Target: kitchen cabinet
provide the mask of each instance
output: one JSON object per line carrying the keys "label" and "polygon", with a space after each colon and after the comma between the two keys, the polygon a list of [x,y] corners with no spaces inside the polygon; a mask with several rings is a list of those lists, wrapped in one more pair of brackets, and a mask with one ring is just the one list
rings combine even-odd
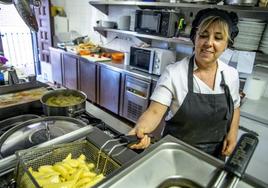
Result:
{"label": "kitchen cabinet", "polygon": [[117,114],[119,114],[120,91],[121,77],[121,73],[117,71],[100,65],[99,68],[99,105]]}
{"label": "kitchen cabinet", "polygon": [[79,90],[84,91],[82,92],[86,93],[88,99],[94,103],[96,102],[96,80],[97,64],[94,62],[92,62],[83,58],[80,58],[79,61]]}
{"label": "kitchen cabinet", "polygon": [[250,130],[256,132],[259,136],[258,135],[259,142],[253,155],[246,171],[246,173],[258,178],[267,184],[268,184],[268,168],[267,170],[268,162],[267,156],[268,152],[268,125],[257,121],[252,120],[248,118],[244,117],[241,116],[240,121],[239,137],[244,133],[249,131],[247,130]]}
{"label": "kitchen cabinet", "polygon": [[64,86],[70,89],[74,89],[77,90],[78,88],[78,56],[66,53],[63,53],[62,57],[63,77],[63,86]]}
{"label": "kitchen cabinet", "polygon": [[62,79],[62,50],[57,49],[53,48],[48,49],[50,50],[50,58],[52,73],[52,78],[54,82],[61,85],[63,84]]}

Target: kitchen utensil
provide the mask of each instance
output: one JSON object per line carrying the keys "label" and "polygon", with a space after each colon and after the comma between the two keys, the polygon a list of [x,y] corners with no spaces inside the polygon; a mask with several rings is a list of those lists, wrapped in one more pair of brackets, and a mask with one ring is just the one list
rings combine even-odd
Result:
{"label": "kitchen utensil", "polygon": [[5,157],[14,154],[18,150],[26,149],[39,144],[45,142],[73,131],[86,126],[82,121],[73,118],[61,116],[55,116],[51,117],[45,117],[32,119],[19,124],[10,129],[6,132],[0,137],[0,153],[2,157]]}
{"label": "kitchen utensil", "polygon": [[[99,151],[98,154],[96,166],[97,169],[101,170],[101,173],[105,173],[106,172],[106,168],[108,160],[108,157],[111,157],[112,152],[117,148],[123,146],[135,144],[139,142],[139,140],[137,136],[135,135],[119,135],[118,137],[108,140],[101,146]],[[101,153],[103,153],[102,152],[108,144],[114,142],[119,142],[117,141],[121,142],[119,144],[115,144],[108,152],[107,156],[105,159],[104,165],[103,168],[100,168]],[[126,147],[122,149],[122,150],[115,154],[112,155],[115,156],[119,155],[124,152],[127,148]]]}
{"label": "kitchen utensil", "polygon": [[[39,167],[43,165],[52,165],[63,160],[70,152],[73,158],[76,158],[83,154],[86,156],[86,161],[91,162],[96,164],[99,151],[100,150],[87,140],[82,140],[84,141],[79,141],[67,144],[57,145],[41,148],[37,148],[30,150],[26,150],[17,152],[16,154],[19,160],[19,162],[16,168],[16,182],[21,185],[25,184],[32,187],[40,187],[31,174],[28,169],[31,167],[36,171]],[[121,166],[114,161],[114,160],[108,157],[107,161],[106,161],[107,155],[103,152],[101,152],[101,156],[99,168],[103,170],[104,163],[106,162],[106,176],[109,176],[113,172]]]}
{"label": "kitchen utensil", "polygon": [[[50,91],[43,95],[40,100],[42,104],[44,114],[50,116],[69,116],[71,117],[76,115],[85,111],[85,104],[87,97],[87,96],[84,92],[76,90],[68,89],[60,89],[58,90]],[[46,103],[49,98],[54,96],[55,97],[60,96],[58,95],[70,96],[70,95],[82,98],[82,101],[78,104],[67,106],[62,107],[60,106],[50,106]]]}
{"label": "kitchen utensil", "polygon": [[256,148],[258,143],[258,139],[256,135],[251,133],[244,133],[240,138],[235,148],[235,149],[228,160],[224,166],[223,170],[216,181],[215,184],[213,184],[212,188],[220,188],[222,185],[228,173],[230,173],[233,177],[231,181],[228,186],[228,187],[235,188],[240,179],[243,178],[245,172],[251,158]]}

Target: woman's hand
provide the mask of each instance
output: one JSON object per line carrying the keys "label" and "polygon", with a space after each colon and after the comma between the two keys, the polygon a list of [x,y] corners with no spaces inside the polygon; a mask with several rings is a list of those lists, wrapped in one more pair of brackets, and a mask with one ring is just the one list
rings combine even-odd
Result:
{"label": "woman's hand", "polygon": [[129,133],[129,135],[136,135],[140,140],[141,141],[137,144],[135,144],[129,147],[132,149],[144,149],[148,147],[149,147],[149,146],[151,142],[151,138],[148,136],[143,128],[136,127],[132,129]]}
{"label": "woman's hand", "polygon": [[140,137],[140,142],[137,144],[132,145],[130,148],[133,149],[143,149],[147,148],[150,144],[151,140],[150,136],[148,136],[148,134],[154,131],[161,121],[164,115],[168,108],[168,107],[164,105],[157,102],[152,101],[149,107],[142,115],[139,119],[136,125],[128,134],[131,135],[136,135],[139,139]]}
{"label": "woman's hand", "polygon": [[237,141],[237,137],[239,124],[240,114],[240,109],[238,108],[234,110],[233,118],[232,121],[229,132],[228,133],[224,140],[223,145],[222,151],[222,155],[227,156],[229,156],[233,151],[236,145]]}
{"label": "woman's hand", "polygon": [[222,155],[227,156],[229,156],[233,151],[236,145],[237,139],[237,134],[235,133],[229,133],[224,140],[223,144]]}

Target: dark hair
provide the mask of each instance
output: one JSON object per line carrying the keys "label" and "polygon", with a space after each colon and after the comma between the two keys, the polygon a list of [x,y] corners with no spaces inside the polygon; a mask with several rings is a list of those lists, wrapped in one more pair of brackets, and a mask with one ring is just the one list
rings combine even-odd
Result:
{"label": "dark hair", "polygon": [[238,21],[238,17],[236,13],[232,12],[227,12],[227,11],[215,8],[206,8],[208,9],[203,9],[198,12],[195,17],[195,18],[192,23],[192,28],[190,33],[190,37],[193,43],[194,43],[195,38],[198,27],[202,21],[206,18],[210,16],[215,16],[219,17],[226,22],[229,27],[229,36],[231,40],[229,40],[228,45],[228,46],[232,46],[234,38],[238,35],[239,30],[237,25]]}

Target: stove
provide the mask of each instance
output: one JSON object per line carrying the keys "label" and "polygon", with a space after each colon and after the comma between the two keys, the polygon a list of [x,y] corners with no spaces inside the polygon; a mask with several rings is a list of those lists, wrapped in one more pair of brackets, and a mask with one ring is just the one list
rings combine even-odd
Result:
{"label": "stove", "polygon": [[[95,117],[87,111],[84,111],[72,118],[76,123],[79,119],[78,127],[73,131],[63,134],[60,129],[51,134],[48,134],[49,129],[43,126],[39,127],[30,132],[27,136],[27,143],[33,144],[27,148],[37,144],[40,148],[39,144],[43,147],[58,144],[72,142],[78,140],[85,139],[99,148],[100,148],[109,140],[120,137],[121,133],[102,121],[101,119]],[[0,138],[4,138],[8,137],[11,129],[13,130],[19,127],[25,126],[26,121],[35,122],[42,119],[53,119],[51,115],[50,117],[44,115],[42,106],[40,100],[30,102],[22,103],[3,108],[0,107]],[[14,179],[14,174],[13,170],[17,162],[16,156],[11,154],[1,158],[0,154],[0,188],[14,187],[14,182],[11,180]],[[0,93],[2,96],[10,93],[43,87],[49,90],[49,85],[36,81],[17,85],[16,86],[1,88]],[[115,151],[111,156],[118,164],[122,165],[138,155],[138,153],[123,146],[119,146]],[[104,152],[108,153],[111,148],[119,143],[122,144],[119,142],[113,142]],[[18,141],[17,137],[13,137],[15,141]],[[17,148],[16,142],[13,148]],[[120,154],[115,156],[113,154],[118,154],[120,150]],[[63,124],[65,129],[67,124]],[[23,136],[19,135],[18,138]],[[68,117],[62,117],[66,119]]]}
{"label": "stove", "polygon": [[[82,121],[85,125],[92,126],[93,131],[84,138],[88,140],[92,143],[99,148],[108,140],[119,137],[121,133],[105,123],[100,119],[95,117],[91,114],[86,111],[72,118]],[[42,117],[46,118],[47,116],[43,115],[40,110],[36,110],[37,113],[33,114],[22,115],[8,118],[0,121],[0,138],[6,132],[16,126],[24,122],[29,120],[33,120],[36,118],[42,118]],[[48,140],[47,130],[41,128],[34,130],[30,136],[29,135],[29,140],[33,145],[37,145],[41,143],[46,143],[49,139]],[[12,167],[8,172],[4,172],[0,170],[0,188],[13,187],[15,186],[13,181],[14,177],[14,173]],[[138,155],[135,151],[128,149],[124,153],[117,156],[113,159],[121,165],[127,162],[131,159]],[[10,157],[2,158],[2,159],[0,155],[0,161]],[[123,148],[119,148],[120,151],[127,148]],[[51,137],[54,138],[53,134],[51,134]],[[60,130],[56,132],[60,132]]]}

